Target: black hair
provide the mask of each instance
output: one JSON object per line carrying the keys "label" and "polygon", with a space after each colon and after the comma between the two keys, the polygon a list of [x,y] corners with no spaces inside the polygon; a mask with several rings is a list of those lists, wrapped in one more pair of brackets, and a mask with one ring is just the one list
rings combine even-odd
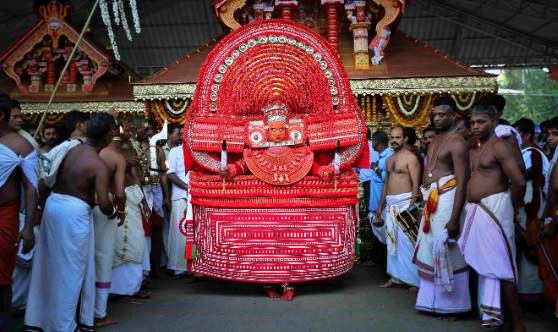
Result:
{"label": "black hair", "polygon": [[5,115],[3,121],[8,122],[10,118],[11,115],[12,103],[11,99],[7,99],[2,97],[0,97],[0,112]]}
{"label": "black hair", "polygon": [[65,115],[64,122],[64,127],[68,135],[70,135],[75,129],[78,123],[82,122],[86,122],[88,118],[86,114],[77,110],[73,110],[69,112]]}
{"label": "black hair", "polygon": [[14,99],[11,99],[11,108],[14,108],[21,109],[21,106],[19,101]]}
{"label": "black hair", "polygon": [[402,127],[404,135],[407,139],[407,144],[411,145],[415,145],[417,138],[417,137],[416,133],[414,129],[410,127]]}
{"label": "black hair", "polygon": [[494,105],[488,105],[478,104],[480,105],[475,105],[472,109],[472,114],[475,113],[481,113],[486,115],[492,119],[497,119],[499,115],[499,112]]}
{"label": "black hair", "polygon": [[366,134],[367,140],[371,140],[372,136],[372,134],[370,128],[367,128],[366,130]]}
{"label": "black hair", "polygon": [[499,120],[498,118],[498,124],[503,125],[511,125],[511,124],[508,120],[500,118]]}
{"label": "black hair", "polygon": [[183,126],[177,123],[171,123],[167,125],[167,131],[168,135],[170,135],[177,129],[181,129],[182,127]]}
{"label": "black hair", "polygon": [[422,135],[424,136],[425,133],[429,131],[431,131],[436,132],[435,128],[433,126],[430,126],[426,127],[424,130],[423,128]]}
{"label": "black hair", "polygon": [[558,116],[556,117],[554,117],[548,120],[545,126],[545,130],[549,130],[553,129],[554,130],[558,130]]}
{"label": "black hair", "polygon": [[535,134],[535,123],[530,119],[526,118],[522,118],[518,120],[513,124],[513,127],[517,128],[519,132],[524,133],[528,133],[532,135],[533,138]]}
{"label": "black hair", "polygon": [[104,138],[108,134],[113,130],[115,124],[113,116],[107,113],[94,113],[87,122],[86,131],[87,138],[93,141],[97,142]]}
{"label": "black hair", "polygon": [[484,97],[479,100],[478,105],[482,105],[489,106],[489,105],[494,106],[499,113],[502,114],[506,104],[506,101],[504,97],[500,95],[496,94],[492,94]]}
{"label": "black hair", "polygon": [[455,101],[452,97],[448,96],[441,96],[435,100],[433,105],[434,107],[439,106],[448,106],[454,113],[457,109],[456,103]]}
{"label": "black hair", "polygon": [[388,145],[389,141],[388,136],[384,131],[380,130],[378,130],[372,134],[372,140],[385,145]]}
{"label": "black hair", "polygon": [[54,128],[57,132],[58,131],[58,127],[55,124],[51,123],[50,124],[46,124],[42,127],[41,132],[42,133],[44,133],[45,130],[50,128]]}

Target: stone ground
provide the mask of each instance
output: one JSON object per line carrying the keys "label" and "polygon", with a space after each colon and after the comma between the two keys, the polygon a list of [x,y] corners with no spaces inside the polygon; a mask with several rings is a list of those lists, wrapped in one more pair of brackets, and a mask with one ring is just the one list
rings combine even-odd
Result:
{"label": "stone ground", "polygon": [[[120,323],[100,330],[105,332],[176,331],[256,331],[260,332],[285,331],[344,331],[387,331],[391,332],[408,331],[483,331],[477,319],[471,317],[455,321],[443,321],[435,317],[417,313],[414,309],[415,294],[403,289],[383,289],[378,287],[386,278],[383,266],[364,266],[358,265],[352,273],[339,280],[300,285],[298,295],[293,302],[268,299],[263,295],[263,291],[255,285],[225,282],[211,280],[190,284],[180,280],[165,279],[156,282],[152,298],[140,304],[109,303],[111,316]],[[542,313],[538,310],[524,313],[528,331],[558,331],[558,321],[554,320],[548,312]]]}

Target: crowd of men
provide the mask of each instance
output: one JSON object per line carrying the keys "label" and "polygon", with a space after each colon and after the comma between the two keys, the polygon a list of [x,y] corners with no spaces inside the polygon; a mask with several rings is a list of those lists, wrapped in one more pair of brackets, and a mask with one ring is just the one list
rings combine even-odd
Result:
{"label": "crowd of men", "polygon": [[167,125],[168,138],[152,147],[148,140],[153,134],[153,129],[141,123],[119,119],[116,112],[97,113],[90,116],[78,111],[69,112],[64,118],[64,129],[51,125],[42,126],[38,140],[33,137],[35,130],[24,123],[19,103],[5,95],[0,95],[0,251],[0,331],[4,331],[10,323],[12,311],[24,312],[26,329],[30,331],[85,331],[116,323],[107,313],[109,297],[113,300],[133,303],[151,297],[150,282],[164,271],[176,278],[191,279],[184,256],[186,239],[178,227],[187,214],[189,179],[185,171],[182,150],[182,130],[180,124]]}
{"label": "crowd of men", "polygon": [[432,111],[431,126],[422,131],[422,145],[420,149],[414,146],[414,129],[394,126],[388,134],[378,130],[370,136],[371,168],[358,170],[360,179],[370,191],[368,208],[373,233],[387,248],[387,272],[391,278],[380,287],[402,287],[417,290],[416,310],[443,315],[467,313],[473,310],[480,312],[483,327],[495,327],[504,324],[507,329],[522,331],[524,327],[521,317],[520,302],[537,303],[545,293],[558,319],[558,304],[556,300],[558,285],[558,220],[556,216],[558,191],[557,147],[558,143],[558,116],[542,123],[539,133],[533,120],[522,118],[511,125],[501,118],[506,100],[500,95],[489,95],[467,112],[458,112],[455,101],[449,97],[438,98]]}
{"label": "crowd of men", "polygon": [[[118,119],[117,113],[97,113],[90,116],[74,110],[65,116],[64,129],[49,125],[38,128],[41,145],[33,138],[34,130],[23,122],[19,102],[0,94],[0,287],[2,324],[6,323],[13,308],[25,308],[25,322],[27,330],[62,331],[86,330],[117,323],[108,316],[107,304],[110,300],[132,302],[150,297],[150,278],[159,276],[163,268],[177,278],[191,278],[184,256],[186,239],[180,229],[183,219],[192,218],[189,203],[189,178],[183,159],[181,126],[168,125],[168,139],[153,147],[149,140],[155,129],[140,123]],[[413,128],[394,127],[387,133],[378,131],[370,135],[371,168],[359,170],[360,179],[369,189],[369,212],[373,233],[386,247],[388,281],[381,287],[404,287],[417,290],[416,310],[439,314],[457,314],[479,310],[484,327],[507,325],[515,330],[524,330],[519,301],[536,301],[543,292],[555,301],[558,284],[556,269],[558,221],[556,217],[558,188],[557,146],[558,142],[558,117],[537,126],[530,119],[521,119],[509,126],[501,118],[506,100],[497,95],[486,97],[461,117],[452,98],[438,97],[432,112],[431,126],[422,131],[421,148],[415,146],[417,138]]]}

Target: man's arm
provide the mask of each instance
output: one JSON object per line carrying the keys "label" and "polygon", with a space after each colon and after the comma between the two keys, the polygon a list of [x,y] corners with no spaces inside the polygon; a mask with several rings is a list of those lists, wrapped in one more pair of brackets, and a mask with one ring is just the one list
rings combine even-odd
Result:
{"label": "man's arm", "polygon": [[[376,218],[375,223],[380,223],[380,221],[379,221],[383,208],[385,204],[385,200],[387,195],[387,185],[389,180],[390,172],[387,172],[386,176],[384,178],[381,195],[380,198],[376,212]],[[390,162],[391,164],[393,158],[389,157],[386,163],[386,167],[391,169],[390,166]]]}
{"label": "man's arm", "polygon": [[115,202],[118,210],[117,214],[120,221],[118,224],[119,226],[123,224],[125,217],[126,202],[125,185],[126,159],[119,153],[116,159],[116,166],[114,174],[114,180]]}
{"label": "man's arm", "polygon": [[171,183],[172,183],[178,187],[185,190],[188,190],[188,185],[183,181],[176,175],[177,170],[180,168],[178,164],[180,162],[180,158],[175,157],[176,152],[175,150],[171,150],[169,154],[169,168],[167,172],[167,177]]}
{"label": "man's arm", "polygon": [[178,187],[185,190],[188,190],[189,188],[187,184],[179,178],[178,177],[175,173],[169,173],[171,174],[167,174],[167,177],[170,181],[172,183]]}
{"label": "man's arm", "polygon": [[95,190],[97,198],[97,203],[102,213],[108,216],[112,216],[116,212],[117,212],[109,197],[109,193],[110,173],[108,168],[104,162],[97,162],[95,166]]}
{"label": "man's arm", "polygon": [[158,167],[163,171],[159,173],[159,181],[161,185],[163,192],[163,202],[166,208],[170,209],[170,190],[168,181],[167,174],[166,156],[162,148],[158,148],[158,154],[157,159]]}
{"label": "man's arm", "polygon": [[512,154],[521,172],[524,173],[526,172],[525,164],[523,160],[520,147],[516,137],[513,133],[512,135],[504,137],[503,139],[510,145],[512,150]]}
{"label": "man's arm", "polygon": [[418,159],[414,153],[411,154],[410,160],[408,164],[408,170],[410,175],[412,187],[412,197],[413,197],[410,201],[411,205],[415,204],[418,198],[420,185],[421,167],[420,163]]}
{"label": "man's arm", "polygon": [[20,236],[23,241],[23,246],[22,251],[24,254],[29,252],[33,248],[35,240],[33,229],[36,223],[35,215],[37,207],[38,199],[38,192],[36,188],[30,182],[24,174],[22,180],[24,193],[25,215],[25,224]]}
{"label": "man's arm", "polygon": [[512,200],[515,209],[522,206],[525,188],[525,180],[522,172],[517,162],[517,160],[514,156],[513,148],[506,142],[499,141],[494,144],[494,155],[501,167],[506,177],[510,179],[511,185]]}
{"label": "man's arm", "polygon": [[452,212],[449,221],[446,226],[449,238],[455,238],[459,235],[460,225],[460,216],[465,202],[467,183],[469,179],[469,154],[466,145],[462,138],[453,138],[450,144],[450,152],[452,160],[454,173],[457,183]]}

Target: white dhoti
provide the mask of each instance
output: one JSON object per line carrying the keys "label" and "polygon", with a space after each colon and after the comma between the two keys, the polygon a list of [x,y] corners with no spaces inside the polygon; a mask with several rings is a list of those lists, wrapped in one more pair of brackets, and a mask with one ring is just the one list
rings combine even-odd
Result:
{"label": "white dhoti", "polygon": [[172,200],[171,220],[170,218],[168,241],[168,250],[167,255],[168,257],[167,268],[173,270],[178,273],[187,271],[186,258],[185,260],[186,237],[180,232],[179,225],[180,222],[187,213],[188,203],[189,202],[185,199]]}
{"label": "white dhoti", "polygon": [[[427,188],[421,187],[423,197],[426,202],[433,190],[439,190],[437,209],[430,217],[429,230],[425,233],[425,217],[423,212],[413,260],[419,271],[419,278],[420,282],[416,305],[417,310],[443,314],[467,312],[471,310],[471,304],[469,290],[469,278],[468,269],[462,254],[456,243],[452,241],[446,241],[444,245],[438,245],[441,236],[447,236],[445,228],[450,219],[453,207],[455,194],[455,185],[450,185],[454,181],[454,176],[450,175],[442,178],[436,183]],[[440,283],[444,279],[439,276],[449,276],[451,285]],[[445,246],[446,252],[442,254],[435,252],[435,246],[437,250]],[[435,256],[446,257],[448,259],[435,259]],[[451,271],[441,271],[451,267]],[[447,264],[438,264],[443,261]]]}
{"label": "white dhoti", "polygon": [[488,327],[502,325],[503,319],[501,301],[501,281],[517,282],[517,270],[515,260],[514,221],[514,212],[510,192],[503,192],[483,198],[480,204],[468,203],[466,207],[466,219],[462,234],[459,240],[459,244],[468,264],[476,270],[479,275],[479,301],[482,314],[482,325]]}
{"label": "white dhoti", "polygon": [[[93,330],[95,293],[94,233],[92,227],[91,207],[84,201],[73,196],[52,193],[47,199],[43,215],[34,259],[26,311],[25,316],[25,323],[29,328],[41,329],[46,332],[57,331],[74,331],[78,327],[83,330]],[[78,316],[80,322],[76,323],[76,313],[78,309],[78,300],[80,304]]]}
{"label": "white dhoti", "polygon": [[117,228],[113,263],[112,280],[110,288],[110,293],[121,295],[133,295],[140,289],[143,278],[143,262],[145,246],[145,238],[142,221],[141,210],[141,204],[143,197],[142,189],[137,185],[125,187],[127,200],[126,204],[127,212],[123,226]]}
{"label": "white dhoti", "polygon": [[[35,248],[26,254],[22,254],[23,242],[20,242],[16,258],[16,262],[13,274],[12,291],[12,302],[11,304],[13,308],[21,308],[25,307],[28,295],[29,286],[31,278],[31,274],[32,260]],[[23,228],[25,223],[25,214],[21,212],[19,214],[19,219],[20,223],[19,228],[20,232]],[[38,236],[39,227],[35,227],[34,231],[36,239]]]}
{"label": "white dhoti", "polygon": [[109,290],[111,286],[113,262],[115,243],[115,236],[116,236],[118,220],[109,218],[100,211],[99,207],[93,208],[93,214],[95,238],[95,258],[96,278],[95,287],[96,285],[95,300],[95,318],[104,318],[107,314],[107,305]]}
{"label": "white dhoti", "polygon": [[406,233],[399,225],[396,219],[396,214],[409,208],[412,193],[404,193],[396,195],[386,195],[386,223],[387,259],[387,273],[394,278],[409,285],[419,286],[418,270],[412,261],[414,250],[414,244]]}

